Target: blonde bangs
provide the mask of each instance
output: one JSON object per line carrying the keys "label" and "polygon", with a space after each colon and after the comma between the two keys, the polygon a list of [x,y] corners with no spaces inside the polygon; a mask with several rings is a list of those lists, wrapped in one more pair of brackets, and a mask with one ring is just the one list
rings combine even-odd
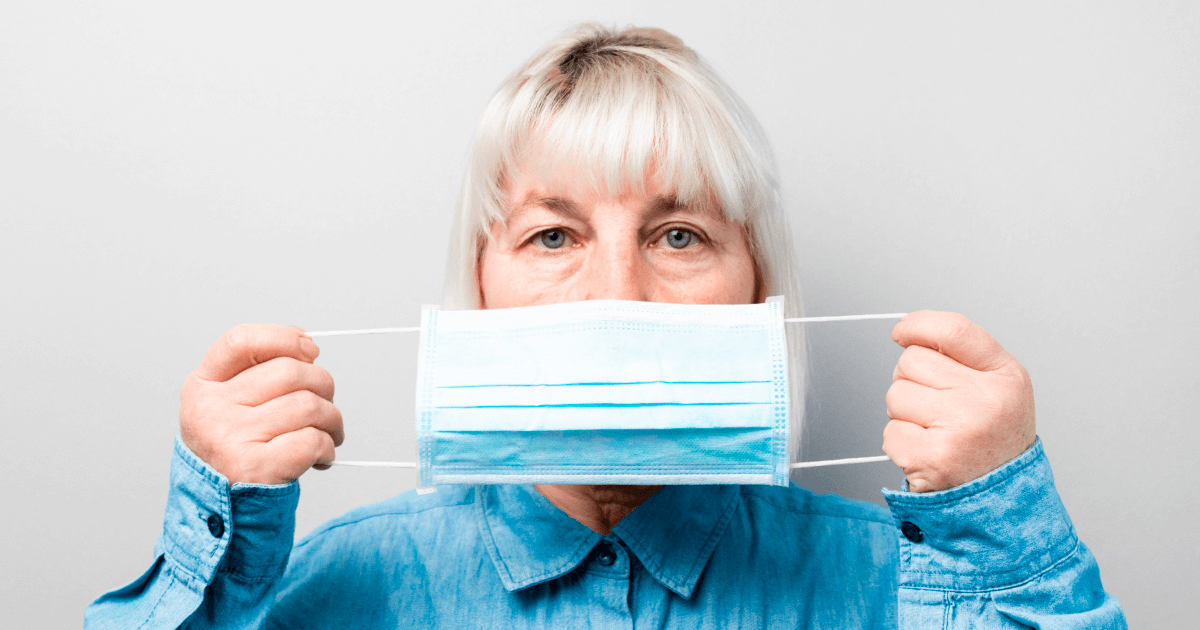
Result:
{"label": "blonde bangs", "polygon": [[763,202],[760,191],[773,185],[748,166],[761,162],[752,142],[743,135],[737,116],[745,109],[718,88],[696,60],[680,63],[680,52],[662,48],[612,45],[588,51],[589,59],[572,64],[572,51],[538,56],[497,94],[486,116],[474,156],[483,195],[476,200],[474,224],[482,230],[505,215],[504,181],[520,170],[553,188],[584,187],[587,191],[616,196],[628,192],[643,193],[649,182],[687,204],[716,200],[727,219],[745,224]]}
{"label": "blonde bangs", "polygon": [[[534,177],[540,184],[563,191],[600,193],[605,196],[645,193],[648,184],[675,196],[678,204],[716,203],[726,218],[744,226],[761,279],[762,296],[785,295],[787,317],[803,316],[791,249],[790,232],[780,199],[774,161],[764,133],[746,106],[706,64],[677,38],[663,30],[643,28],[612,29],[586,23],[550,43],[503,83],[486,109],[468,163],[452,231],[446,278],[445,308],[480,309],[478,264],[494,222],[506,219],[506,183],[519,173]],[[789,330],[792,413],[792,458],[798,453],[806,394],[805,338],[802,327]]]}

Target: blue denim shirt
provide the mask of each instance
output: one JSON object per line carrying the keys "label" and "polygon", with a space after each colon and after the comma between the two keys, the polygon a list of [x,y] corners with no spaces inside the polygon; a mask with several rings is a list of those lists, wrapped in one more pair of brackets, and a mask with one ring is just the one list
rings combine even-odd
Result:
{"label": "blue denim shirt", "polygon": [[571,628],[580,627],[623,628],[1125,628],[1119,602],[1104,592],[1095,559],[1077,537],[1056,491],[1040,441],[1019,457],[982,478],[948,491],[924,494],[883,490],[889,509],[787,486],[666,486],[602,536],[573,520],[528,486],[451,486],[423,496],[412,491],[353,511],[322,526],[293,547],[294,514],[300,490],[296,482],[280,486],[232,485],[176,441],[164,528],[151,569],[130,585],[102,596],[87,609],[88,628]]}

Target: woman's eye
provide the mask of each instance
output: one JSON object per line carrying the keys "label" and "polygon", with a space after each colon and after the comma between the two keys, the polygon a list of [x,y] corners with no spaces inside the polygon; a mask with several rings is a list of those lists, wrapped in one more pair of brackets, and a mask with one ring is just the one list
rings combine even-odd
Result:
{"label": "woman's eye", "polygon": [[538,237],[542,245],[550,249],[557,249],[563,246],[567,241],[567,237],[564,231],[552,229],[541,232]]}
{"label": "woman's eye", "polygon": [[675,249],[682,249],[688,247],[698,240],[696,235],[690,231],[682,229],[672,229],[665,234],[663,238],[669,246]]}

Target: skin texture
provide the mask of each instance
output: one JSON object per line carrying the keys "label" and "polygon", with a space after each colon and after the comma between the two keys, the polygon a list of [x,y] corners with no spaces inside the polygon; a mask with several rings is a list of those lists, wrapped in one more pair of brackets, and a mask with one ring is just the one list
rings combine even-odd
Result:
{"label": "skin texture", "polygon": [[[748,303],[762,300],[759,275],[742,226],[726,221],[712,205],[678,206],[670,192],[650,187],[644,192],[611,195],[549,187],[521,174],[508,183],[510,204],[504,221],[493,223],[477,269],[484,308],[502,308],[594,299],[616,299],[679,303]],[[893,330],[893,339],[904,348],[886,399],[889,419],[882,449],[906,474],[911,492],[929,492],[961,485],[1003,465],[1032,445],[1036,434],[1032,387],[1026,370],[986,332],[960,314],[923,311],[908,314]],[[233,482],[276,484],[290,482],[311,467],[327,468],[343,438],[342,416],[333,404],[334,384],[330,374],[313,363],[320,351],[300,328],[258,324],[234,327],[217,341],[185,383],[181,395],[180,427],[183,441],[195,454]],[[656,491],[660,486],[542,486],[536,488],[559,509],[603,535]]]}

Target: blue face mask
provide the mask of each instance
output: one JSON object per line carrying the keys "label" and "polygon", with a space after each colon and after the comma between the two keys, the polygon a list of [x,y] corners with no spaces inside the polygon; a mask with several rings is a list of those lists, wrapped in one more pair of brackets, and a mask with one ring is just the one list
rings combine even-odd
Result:
{"label": "blue face mask", "polygon": [[417,382],[417,421],[420,485],[488,483],[605,484],[788,484],[789,389],[782,298],[773,298],[766,303],[749,305],[687,305],[624,301],[590,301],[497,310],[457,311],[423,310]]}

